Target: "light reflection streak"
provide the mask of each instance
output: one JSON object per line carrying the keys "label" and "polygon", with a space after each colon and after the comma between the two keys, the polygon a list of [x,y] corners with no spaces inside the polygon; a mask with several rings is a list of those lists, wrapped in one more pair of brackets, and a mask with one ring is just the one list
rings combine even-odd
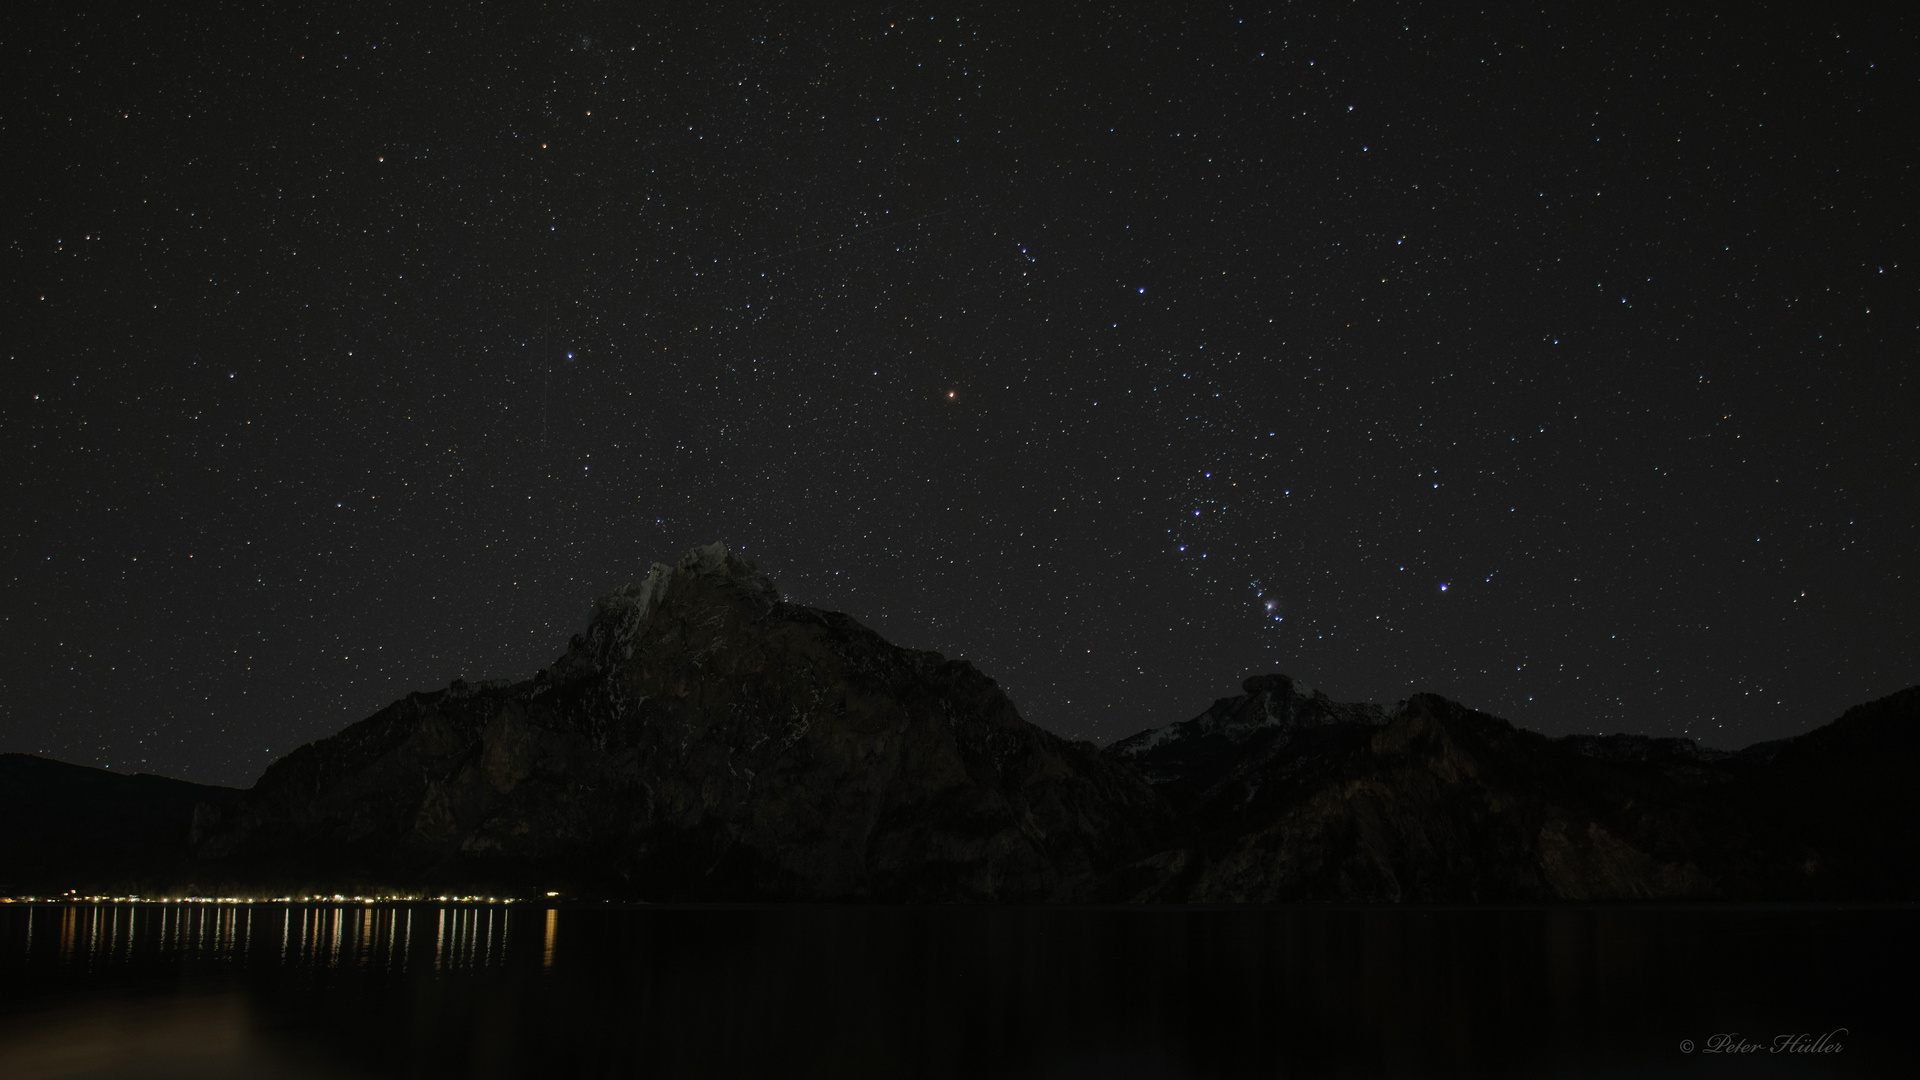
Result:
{"label": "light reflection streak", "polygon": [[[404,971],[412,967],[412,932],[418,903],[387,904],[356,898],[357,919],[343,903],[280,902],[280,949],[272,953],[270,941],[253,940],[255,904],[205,901],[178,902],[81,900],[63,902],[52,926],[38,904],[28,908],[22,921],[28,937],[17,959],[45,955],[47,961],[101,969],[156,957],[330,968],[351,967]],[[512,910],[496,903],[452,901],[436,903],[433,943],[435,971],[489,970],[510,963],[515,925]],[[553,964],[558,912],[548,909],[544,934],[526,938],[530,947],[539,946],[544,966]],[[271,933],[271,918],[262,911],[261,934]],[[40,931],[48,934],[46,943],[33,940]]]}

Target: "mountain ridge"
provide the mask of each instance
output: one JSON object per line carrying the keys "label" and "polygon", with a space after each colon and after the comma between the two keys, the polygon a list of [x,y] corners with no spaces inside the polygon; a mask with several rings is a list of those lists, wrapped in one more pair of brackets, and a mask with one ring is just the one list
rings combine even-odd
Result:
{"label": "mountain ridge", "polygon": [[596,600],[585,631],[535,677],[412,693],[365,719],[276,760],[249,790],[209,789],[182,822],[183,789],[166,805],[178,840],[142,865],[149,881],[226,894],[483,890],[629,899],[971,902],[1478,902],[1920,898],[1920,879],[1896,864],[1920,832],[1903,780],[1920,755],[1920,687],[1851,709],[1840,720],[1804,735],[1727,752],[1682,739],[1619,734],[1548,737],[1429,693],[1388,705],[1337,702],[1283,674],[1256,675],[1197,715],[1094,748],[1028,724],[997,684],[966,661],[893,645],[845,614],[792,604],[751,564],[716,542]]}

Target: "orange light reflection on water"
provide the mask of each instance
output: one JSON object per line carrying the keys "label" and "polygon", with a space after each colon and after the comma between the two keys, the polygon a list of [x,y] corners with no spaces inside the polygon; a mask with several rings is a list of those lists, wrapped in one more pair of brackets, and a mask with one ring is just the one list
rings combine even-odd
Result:
{"label": "orange light reflection on water", "polygon": [[[57,928],[48,927],[46,945],[56,944],[60,963],[95,967],[130,962],[135,955],[238,960],[257,947],[272,958],[272,917],[261,911],[263,941],[253,941],[253,917],[258,903],[140,903],[85,900],[31,906],[26,910],[27,952],[32,953],[36,926],[46,927],[57,906]],[[292,902],[280,906],[278,960],[282,963],[328,967],[349,966],[405,969],[413,958],[412,929],[418,903],[390,905]],[[433,960],[436,969],[474,969],[496,967],[508,962],[516,909],[477,901],[436,903]],[[551,963],[555,915],[549,910],[543,961]]]}

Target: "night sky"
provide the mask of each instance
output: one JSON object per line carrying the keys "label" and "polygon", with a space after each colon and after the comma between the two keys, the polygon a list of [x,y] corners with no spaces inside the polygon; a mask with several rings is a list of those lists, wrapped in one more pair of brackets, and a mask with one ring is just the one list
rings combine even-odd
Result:
{"label": "night sky", "polygon": [[1345,701],[1438,692],[1537,730],[1685,734],[1724,748],[1795,733],[1920,679],[1920,388],[1916,388],[1914,24],[1890,4],[1876,23],[1804,3],[1682,12],[1370,4],[1067,6],[836,9],[503,4],[14,10],[3,28],[5,199],[0,749],[228,784],[418,688],[534,673],[584,627],[593,598],[715,538],[759,563],[793,601],[846,611],[897,643],[971,659],[1047,729],[1100,742],[1194,715],[1249,674],[1282,670]]}

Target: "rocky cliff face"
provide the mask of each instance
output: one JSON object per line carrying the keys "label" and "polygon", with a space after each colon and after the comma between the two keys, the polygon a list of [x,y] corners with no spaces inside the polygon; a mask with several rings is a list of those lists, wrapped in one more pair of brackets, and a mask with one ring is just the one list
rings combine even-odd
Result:
{"label": "rocky cliff face", "polygon": [[550,668],[520,685],[486,684],[411,695],[363,722],[287,756],[196,838],[201,874],[287,887],[528,887],[649,899],[1071,900],[1090,896],[1096,882],[1171,827],[1171,813],[1135,771],[1026,723],[996,684],[965,662],[895,647],[844,615],[788,604],[751,565],[714,543],[597,602],[588,628]]}

